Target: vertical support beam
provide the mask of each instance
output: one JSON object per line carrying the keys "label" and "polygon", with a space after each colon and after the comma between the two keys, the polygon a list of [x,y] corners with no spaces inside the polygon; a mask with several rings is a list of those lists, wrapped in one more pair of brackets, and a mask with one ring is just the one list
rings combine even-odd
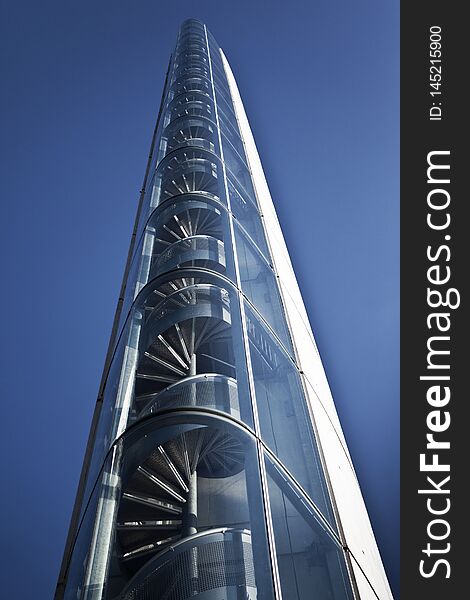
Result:
{"label": "vertical support beam", "polygon": [[100,496],[97,508],[94,528],[88,558],[82,595],[80,600],[102,600],[104,591],[111,552],[113,546],[112,542],[121,486],[120,471],[122,452],[122,444],[117,443],[114,447],[110,460],[109,468],[104,471],[101,483]]}
{"label": "vertical support beam", "polygon": [[135,310],[132,316],[127,344],[124,353],[123,363],[115,405],[113,424],[110,439],[111,443],[123,433],[127,427],[134,394],[134,383],[137,366],[139,342],[142,328],[143,316],[141,310]]}
{"label": "vertical support beam", "polygon": [[198,502],[197,493],[198,495],[197,478],[197,472],[195,469],[191,475],[188,484],[189,491],[186,504],[184,506],[184,513],[182,533],[182,537],[186,537],[197,533],[197,522]]}

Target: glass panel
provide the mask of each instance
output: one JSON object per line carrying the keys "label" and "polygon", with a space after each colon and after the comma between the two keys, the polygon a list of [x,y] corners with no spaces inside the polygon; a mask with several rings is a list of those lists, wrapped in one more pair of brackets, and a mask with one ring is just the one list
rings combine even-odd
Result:
{"label": "glass panel", "polygon": [[217,94],[217,103],[228,117],[232,116],[232,118],[235,118],[235,115],[233,105],[230,99],[228,103],[221,94]]}
{"label": "glass panel", "polygon": [[213,72],[217,76],[219,81],[224,82],[225,85],[227,85],[227,80],[223,66],[218,52],[211,48],[211,60]]}
{"label": "glass panel", "polygon": [[209,47],[211,51],[211,55],[213,55],[213,59],[215,59],[219,61],[220,62],[221,61],[220,56],[220,48],[219,46],[210,32],[211,31],[207,31],[208,43],[209,41]]}
{"label": "glass panel", "polygon": [[229,123],[233,130],[239,137],[239,133],[238,123],[235,114],[231,112],[227,112],[223,110],[219,102],[218,107],[218,114],[220,122],[221,129],[225,134],[224,124]]}
{"label": "glass panel", "polygon": [[287,479],[267,460],[269,495],[275,540],[277,561],[283,598],[290,600],[310,600],[314,599],[349,600],[353,598],[342,549],[317,518],[314,511],[301,501]]}
{"label": "glass panel", "polygon": [[242,160],[246,163],[245,152],[243,144],[238,132],[227,119],[222,111],[219,111],[219,121],[221,129],[222,134],[226,136],[228,140],[240,156]]}
{"label": "glass panel", "polygon": [[120,332],[126,321],[133,302],[140,291],[148,281],[150,254],[148,250],[148,235],[146,231],[142,234],[133,256],[132,261],[127,280],[118,328],[118,332]]}
{"label": "glass panel", "polygon": [[106,455],[114,439],[112,432],[116,402],[123,380],[122,374],[123,362],[127,345],[125,342],[128,338],[129,329],[127,326],[121,337],[121,340],[114,355],[105,385],[101,410],[99,417],[90,464],[88,471],[86,484],[81,511],[81,515],[86,507],[86,503],[97,480],[98,475],[102,467]]}
{"label": "glass panel", "polygon": [[228,85],[227,77],[226,77],[223,65],[218,51],[216,51],[210,46],[211,58],[211,62],[212,70],[214,78],[215,83],[215,76],[217,76],[218,80],[225,83],[225,85]]}
{"label": "glass panel", "polygon": [[151,192],[151,184],[154,172],[157,165],[160,160],[159,153],[159,141],[161,133],[163,129],[166,125],[166,120],[165,111],[162,111],[159,119],[157,124],[157,128],[155,136],[155,144],[152,148],[152,151],[149,168],[147,176],[146,189],[143,204],[148,204]]}
{"label": "glass panel", "polygon": [[96,488],[91,499],[78,532],[73,549],[69,565],[69,569],[66,575],[66,587],[64,593],[64,600],[76,600],[82,597],[83,586],[86,575],[87,559],[90,548],[90,542],[93,536],[94,525],[96,510],[99,498],[99,489]]}
{"label": "glass panel", "polygon": [[[136,234],[136,241],[140,239],[143,233],[144,228],[151,212],[155,207],[151,205],[155,198],[155,179],[156,171],[155,168],[149,171],[148,178],[140,212],[138,218],[138,222]],[[133,254],[137,251],[137,243],[134,247]],[[154,155],[157,157],[157,147]]]}
{"label": "glass panel", "polygon": [[335,523],[329,500],[315,439],[298,371],[291,359],[280,349],[279,345],[254,312],[247,307],[246,314],[251,363],[254,381],[256,401],[262,438],[283,464],[301,485],[328,521],[335,527]]}
{"label": "glass panel", "polygon": [[228,189],[230,201],[230,207],[232,212],[238,221],[249,235],[258,248],[267,259],[269,256],[261,218],[255,205],[252,199],[242,195],[238,189],[228,179]]}
{"label": "glass panel", "polygon": [[285,346],[292,352],[292,348],[286,324],[284,312],[280,298],[275,275],[271,267],[257,249],[241,231],[239,227],[235,225],[236,250],[240,274],[241,284],[243,292],[276,333]]}
{"label": "glass panel", "polygon": [[226,166],[231,176],[231,180],[236,179],[235,185],[239,188],[241,188],[241,193],[253,197],[255,196],[250,173],[246,163],[234,149],[232,145],[227,143],[225,138],[222,140],[225,141],[224,148],[224,158]]}
{"label": "glass panel", "polygon": [[[224,101],[225,105],[232,106],[232,102],[229,91],[228,86],[228,84],[220,84],[220,83],[215,85],[216,97],[218,103],[222,98]],[[233,112],[233,107],[232,110]]]}
{"label": "glass panel", "polygon": [[230,93],[227,79],[224,73],[213,63],[213,78],[216,90],[221,90],[226,98],[231,101],[230,97]]}
{"label": "glass panel", "polygon": [[75,600],[79,598],[83,600],[97,600],[107,598],[106,591],[112,556],[112,540],[119,499],[121,492],[121,481],[120,474],[123,444],[121,439],[113,448],[100,475],[99,481],[93,493],[92,500],[88,506],[76,540],[71,560],[72,568],[68,576],[64,599],[69,600]]}

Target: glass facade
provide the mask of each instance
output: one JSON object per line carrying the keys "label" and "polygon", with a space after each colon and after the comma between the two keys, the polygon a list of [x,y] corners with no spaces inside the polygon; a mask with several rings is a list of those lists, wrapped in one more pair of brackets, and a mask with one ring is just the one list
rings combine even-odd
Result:
{"label": "glass facade", "polygon": [[251,174],[220,50],[203,23],[190,19],[182,24],[170,65],[144,187],[122,297],[87,454],[56,597],[71,600],[182,600],[196,596],[206,599],[346,600],[354,597],[350,573],[309,408]]}

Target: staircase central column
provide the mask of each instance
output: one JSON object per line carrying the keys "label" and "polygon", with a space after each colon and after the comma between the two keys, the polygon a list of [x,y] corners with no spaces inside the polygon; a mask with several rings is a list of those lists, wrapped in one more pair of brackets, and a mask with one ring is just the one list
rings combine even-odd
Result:
{"label": "staircase central column", "polygon": [[186,537],[197,533],[197,473],[195,469],[192,474],[188,483],[189,491],[187,498],[183,520],[182,536]]}

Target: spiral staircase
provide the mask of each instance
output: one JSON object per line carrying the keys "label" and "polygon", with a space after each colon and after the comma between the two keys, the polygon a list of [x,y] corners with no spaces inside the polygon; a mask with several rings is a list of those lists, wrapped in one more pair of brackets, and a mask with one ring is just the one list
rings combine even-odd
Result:
{"label": "spiral staircase", "polygon": [[158,302],[147,317],[144,337],[141,341],[141,358],[138,365],[135,388],[135,411],[138,418],[162,408],[170,408],[182,402],[185,406],[203,406],[227,412],[233,416],[239,416],[235,377],[235,369],[231,335],[230,299],[227,291],[213,284],[194,284],[181,287]]}
{"label": "spiral staircase", "polygon": [[226,264],[225,249],[223,239],[223,227],[221,211],[208,203],[192,198],[183,203],[174,204],[157,220],[154,226],[155,232],[153,251],[150,269],[150,277],[152,278],[176,268],[187,266],[207,268],[219,272],[225,272]]}
{"label": "spiral staircase", "polygon": [[216,157],[209,152],[202,149],[188,147],[169,154],[164,160],[161,170],[161,184],[160,203],[170,198],[183,194],[198,192],[204,194],[209,194],[214,197],[219,198],[218,189],[218,168]]}
{"label": "spiral staircase", "polygon": [[225,478],[239,473],[244,467],[243,449],[239,441],[224,431],[205,427],[185,433],[157,447],[150,455],[136,470],[129,480],[123,492],[121,505],[119,510],[117,530],[122,551],[121,559],[125,562],[134,561],[144,556],[155,553],[181,538],[197,533],[197,477],[214,478]]}
{"label": "spiral staircase", "polygon": [[181,77],[177,79],[171,87],[174,97],[182,93],[195,92],[199,92],[210,95],[211,93],[211,81],[203,77]]}
{"label": "spiral staircase", "polygon": [[224,428],[216,425],[209,427],[198,427],[180,434],[151,449],[147,456],[129,475],[123,487],[117,518],[116,533],[120,555],[121,570],[126,573],[128,582],[117,598],[123,600],[186,600],[197,595],[199,600],[216,600],[220,598],[256,598],[256,589],[250,531],[234,527],[204,528],[198,531],[198,487],[200,478],[222,480],[237,476],[244,468],[244,449],[240,440]]}
{"label": "spiral staircase", "polygon": [[203,117],[180,117],[172,121],[166,128],[162,138],[166,141],[168,153],[180,147],[188,147],[195,146],[205,148],[211,151],[214,151],[217,136],[214,125],[210,120]]}
{"label": "spiral staircase", "polygon": [[[116,527],[120,569],[128,583],[118,596],[123,600],[185,600],[197,595],[200,600],[217,600],[224,593],[226,598],[256,598],[256,591],[250,531],[233,527],[211,528],[206,524],[198,529],[198,489],[200,480],[229,480],[243,471],[245,454],[243,444],[216,414],[221,413],[240,418],[231,329],[230,295],[226,289],[213,283],[204,283],[202,273],[198,278],[179,275],[158,285],[144,307],[144,321],[140,340],[133,411],[136,421],[163,410],[182,408],[211,409],[211,426],[191,425],[192,429],[178,434],[155,446],[146,445],[123,480]],[[157,229],[162,248],[176,235],[188,234],[203,230],[218,236],[220,229],[220,215],[212,206],[197,201],[190,207]]]}
{"label": "spiral staircase", "polygon": [[[150,220],[148,230],[153,235],[153,247],[150,258],[149,279],[161,278],[143,309],[131,417],[135,421],[170,410],[187,409],[210,410],[211,425],[192,425],[151,448],[147,440],[123,480],[116,527],[118,562],[128,584],[119,594],[121,600],[184,600],[197,596],[201,600],[256,598],[256,591],[250,531],[233,525],[214,529],[203,519],[198,519],[198,490],[202,480],[229,480],[244,471],[245,451],[242,443],[221,418],[223,414],[240,420],[240,412],[232,337],[231,297],[220,278],[204,278],[201,269],[224,275],[227,267],[224,242],[225,214],[217,202],[220,198],[220,160],[216,155],[218,144],[206,58],[200,43],[188,43],[179,58],[171,87],[170,118],[163,131],[160,151],[163,158],[158,166],[159,194],[158,209]],[[190,276],[177,274],[183,267]]]}
{"label": "spiral staircase", "polygon": [[[229,479],[244,470],[244,447],[216,415],[221,412],[239,420],[240,415],[231,327],[232,323],[229,291],[219,284],[205,282],[202,272],[185,270],[195,276],[178,275],[159,283],[145,305],[134,391],[133,417],[136,421],[160,411],[178,408],[211,409],[213,425],[196,427],[145,451],[145,455],[125,479],[118,511],[116,530],[121,568],[128,582],[118,598],[129,600],[183,600],[197,595],[202,600],[219,598],[222,591],[237,599],[243,589],[243,598],[256,596],[250,531],[231,527],[198,530],[198,479]],[[183,264],[206,266],[215,271],[225,269],[222,235],[222,213],[214,204],[193,197],[165,209],[155,223],[155,240],[152,268],[154,273],[166,272]],[[192,245],[198,239],[215,241],[215,252]]]}

